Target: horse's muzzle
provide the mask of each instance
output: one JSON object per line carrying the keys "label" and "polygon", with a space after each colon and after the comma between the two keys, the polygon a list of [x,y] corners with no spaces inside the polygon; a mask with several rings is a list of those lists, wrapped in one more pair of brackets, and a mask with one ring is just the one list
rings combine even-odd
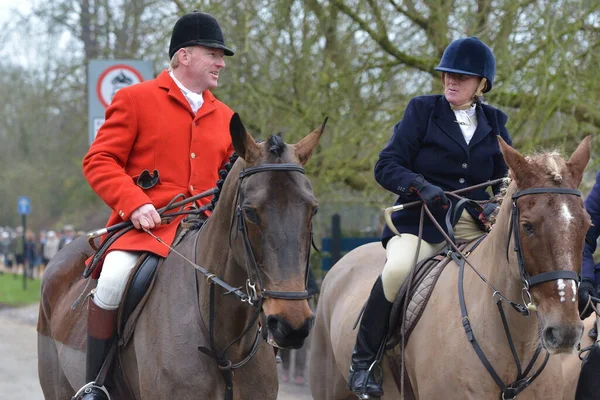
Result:
{"label": "horse's muzzle", "polygon": [[542,333],[542,341],[544,346],[551,354],[562,353],[568,353],[572,352],[580,341],[583,333],[583,323],[580,322],[574,325],[566,324],[546,327]]}
{"label": "horse's muzzle", "polygon": [[307,318],[301,326],[295,329],[291,327],[287,320],[277,315],[271,315],[267,316],[266,337],[267,342],[271,342],[271,339],[277,347],[298,349],[303,346],[304,342],[310,331],[313,324],[314,316]]}

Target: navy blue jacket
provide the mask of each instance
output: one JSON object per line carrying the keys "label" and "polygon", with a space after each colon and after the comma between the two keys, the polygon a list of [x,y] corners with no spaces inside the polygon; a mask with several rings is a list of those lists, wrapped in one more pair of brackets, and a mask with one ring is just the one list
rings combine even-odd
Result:
{"label": "navy blue jacket", "polygon": [[[483,104],[478,105],[476,111],[478,123],[476,130],[469,144],[465,140],[455,115],[445,97],[441,95],[429,95],[412,98],[405,111],[403,119],[395,125],[392,137],[380,154],[379,159],[375,166],[375,177],[378,183],[386,189],[399,195],[396,205],[417,200],[416,194],[410,191],[411,183],[417,174],[421,174],[430,183],[438,186],[447,191],[452,191],[506,176],[507,168],[500,151],[496,136],[500,135],[508,144],[513,145],[505,126],[507,117],[504,113],[490,106]],[[412,209],[396,212],[393,216],[394,224],[400,233],[418,234],[420,206]],[[424,240],[431,243],[441,243],[443,238],[426,215],[423,233]],[[467,197],[477,200],[488,200],[490,195],[482,188],[468,193]],[[394,235],[386,225],[382,235],[383,246]],[[445,229],[443,209],[433,214]],[[468,211],[477,222],[479,212],[473,208],[467,207]],[[448,197],[454,204],[458,200]],[[497,193],[499,186],[492,189]]]}
{"label": "navy blue jacket", "polygon": [[600,285],[600,264],[594,266],[593,253],[595,252],[597,244],[597,240],[600,235],[600,170],[596,177],[596,181],[591,191],[585,201],[585,207],[591,218],[592,225],[589,229],[586,236],[586,240],[584,248],[582,271],[582,276],[594,279],[597,285]]}

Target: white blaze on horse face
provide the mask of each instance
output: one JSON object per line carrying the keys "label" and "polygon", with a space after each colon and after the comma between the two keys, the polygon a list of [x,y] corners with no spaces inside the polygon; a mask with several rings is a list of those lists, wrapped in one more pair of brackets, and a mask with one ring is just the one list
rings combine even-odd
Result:
{"label": "white blaze on horse face", "polygon": [[561,214],[565,221],[567,226],[571,223],[569,222],[574,219],[573,215],[570,212],[568,207],[566,203],[562,203],[561,208]]}
{"label": "white blaze on horse face", "polygon": [[[560,296],[560,301],[565,303],[566,299],[566,292],[565,290],[567,286],[564,280],[565,279],[558,279],[557,281],[558,293]],[[574,302],[576,301],[577,286],[575,281],[573,280],[569,280],[570,282],[571,291],[573,295],[571,300]]]}
{"label": "white blaze on horse face", "polygon": [[560,292],[558,292],[561,297],[560,296],[560,301],[563,302],[565,301],[565,294],[564,290],[566,286],[563,279],[558,279],[557,281],[558,291]]}
{"label": "white blaze on horse face", "polygon": [[[575,237],[573,231],[577,228],[570,222],[575,219],[566,202],[563,202],[560,206],[560,220],[556,219],[556,227],[555,229],[559,231],[561,236],[567,238]],[[573,254],[568,246],[556,253],[558,264],[563,268],[573,267]],[[563,279],[559,279],[557,284],[558,284],[559,293],[562,303],[569,297],[566,293],[565,289],[567,285]],[[576,297],[576,287],[572,292],[573,296]],[[571,280],[571,285],[573,285],[575,281]]]}

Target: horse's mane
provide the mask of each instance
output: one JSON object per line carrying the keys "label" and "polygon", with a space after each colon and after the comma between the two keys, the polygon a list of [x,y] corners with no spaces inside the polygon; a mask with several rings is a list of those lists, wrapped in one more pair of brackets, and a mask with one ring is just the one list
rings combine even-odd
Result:
{"label": "horse's mane", "polygon": [[[231,169],[237,160],[239,156],[234,152],[231,156],[228,163],[225,166],[225,168],[219,171],[219,179],[217,180],[216,185],[218,187],[219,191],[214,195],[208,208],[211,211],[213,211],[219,198],[220,192],[222,189],[225,180]],[[287,147],[280,133],[275,135],[271,135],[267,140],[268,149],[270,153],[276,156],[281,157]],[[261,139],[257,143],[263,142]]]}

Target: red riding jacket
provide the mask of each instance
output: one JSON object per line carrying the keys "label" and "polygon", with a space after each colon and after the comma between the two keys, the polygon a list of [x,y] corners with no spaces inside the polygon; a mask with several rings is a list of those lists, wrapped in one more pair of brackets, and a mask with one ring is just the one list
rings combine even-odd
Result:
{"label": "red riding jacket", "polygon": [[[229,129],[232,110],[218,100],[207,90],[203,92],[204,103],[195,116],[189,104],[167,71],[163,71],[157,78],[121,89],[117,92],[106,112],[106,121],[99,130],[96,138],[83,160],[83,172],[91,187],[113,211],[106,226],[130,219],[132,212],[144,204],[151,203],[158,209],[165,206],[176,195],[182,193],[187,197],[215,187],[219,172],[233,152]],[[148,251],[164,257],[168,254],[169,249],[144,232],[134,229],[122,236],[111,246],[111,250]],[[153,233],[170,245],[173,241],[179,221],[183,216],[153,229]],[[137,177],[145,170],[159,170],[159,183],[146,191],[136,184]],[[199,205],[210,203],[211,197],[198,201]]]}

